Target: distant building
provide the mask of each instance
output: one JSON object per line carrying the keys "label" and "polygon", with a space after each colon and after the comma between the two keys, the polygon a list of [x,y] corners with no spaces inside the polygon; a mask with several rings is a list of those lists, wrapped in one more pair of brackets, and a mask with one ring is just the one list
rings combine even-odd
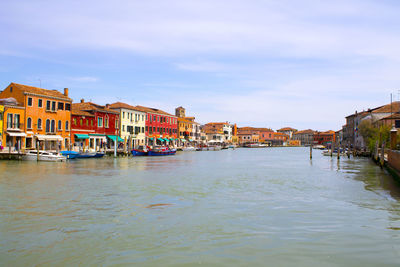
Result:
{"label": "distant building", "polygon": [[203,126],[203,130],[206,134],[209,142],[210,141],[212,140],[221,142],[230,143],[232,142],[233,132],[234,125],[231,124],[227,122],[210,122],[212,123],[208,123]]}
{"label": "distant building", "polygon": [[318,131],[314,133],[314,143],[315,145],[319,145],[330,146],[332,142],[336,142],[335,141],[336,134],[335,131],[330,130],[328,131],[322,132],[318,132]]}
{"label": "distant building", "polygon": [[284,127],[286,128],[282,128],[278,130],[277,131],[277,132],[282,133],[288,135],[289,139],[292,139],[294,133],[297,132],[297,129],[296,129],[289,127]]}
{"label": "distant building", "polygon": [[293,140],[299,140],[301,144],[301,145],[308,146],[313,145],[314,139],[314,135],[315,131],[310,129],[306,129],[308,130],[303,130],[295,132],[292,137]]}

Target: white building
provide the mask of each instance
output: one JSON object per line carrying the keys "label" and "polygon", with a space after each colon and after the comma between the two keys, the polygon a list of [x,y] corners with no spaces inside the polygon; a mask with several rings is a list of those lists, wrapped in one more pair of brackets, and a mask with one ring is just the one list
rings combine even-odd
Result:
{"label": "white building", "polygon": [[117,102],[110,105],[109,107],[120,112],[120,116],[119,125],[120,132],[119,136],[123,139],[125,143],[128,148],[136,148],[139,146],[145,146],[145,128],[146,112],[134,106],[125,103]]}

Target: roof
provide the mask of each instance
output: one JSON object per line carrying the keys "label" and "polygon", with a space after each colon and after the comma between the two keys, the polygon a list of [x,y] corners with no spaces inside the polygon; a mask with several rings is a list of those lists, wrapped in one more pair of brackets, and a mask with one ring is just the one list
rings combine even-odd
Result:
{"label": "roof", "polygon": [[20,90],[25,93],[27,93],[45,96],[59,98],[68,101],[72,102],[72,99],[60,92],[56,90],[50,90],[36,87],[25,85],[14,83],[12,83],[9,85],[16,89]]}
{"label": "roof", "polygon": [[314,134],[315,131],[310,129],[305,130],[297,131],[298,132],[294,133],[295,135],[300,134],[312,134],[310,133]]}
{"label": "roof", "polygon": [[79,103],[73,103],[72,106],[72,110],[76,112],[77,111],[86,111],[88,112],[93,111],[109,113],[115,114],[119,114],[120,113],[112,109],[107,108],[104,106],[100,105],[90,102],[81,102]]}
{"label": "roof", "polygon": [[335,134],[335,131],[331,130],[327,130],[329,131],[321,132],[317,132],[314,134],[323,135],[330,135]]}
{"label": "roof", "polygon": [[137,111],[146,112],[142,110],[144,109],[142,109],[137,107],[138,106],[134,106],[121,102],[117,102],[112,104],[111,105],[110,103],[109,108],[114,109],[119,109],[121,108],[128,109]]}
{"label": "roof", "polygon": [[86,111],[77,109],[75,106],[75,109],[73,105],[71,109],[71,114],[74,115],[79,116],[83,116],[94,117],[94,115]]}
{"label": "roof", "polygon": [[237,130],[240,131],[244,131],[248,130],[253,131],[260,131],[275,132],[272,129],[268,128],[263,128],[247,127],[238,127]]}
{"label": "roof", "polygon": [[373,113],[389,113],[394,112],[392,113],[399,112],[400,110],[400,101],[395,101],[397,102],[392,102],[392,104],[388,104],[376,109],[371,112]]}
{"label": "roof", "polygon": [[387,120],[396,119],[400,119],[400,113],[396,113],[392,114],[381,119],[382,120]]}
{"label": "roof", "polygon": [[185,118],[178,117],[178,122],[184,122],[192,124],[196,122],[189,120]]}
{"label": "roof", "polygon": [[282,128],[276,131],[296,131],[298,130],[290,127],[285,127],[283,128]]}
{"label": "roof", "polygon": [[156,108],[146,107],[138,105],[137,104],[136,108],[139,108],[140,111],[142,111],[150,113],[155,113],[159,114],[164,115],[175,117],[176,117],[176,116],[159,109]]}

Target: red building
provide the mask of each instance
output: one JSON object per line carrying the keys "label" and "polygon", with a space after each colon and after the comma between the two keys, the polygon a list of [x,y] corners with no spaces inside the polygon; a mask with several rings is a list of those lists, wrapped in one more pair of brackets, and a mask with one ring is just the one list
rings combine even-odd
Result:
{"label": "red building", "polygon": [[146,138],[146,144],[151,145],[171,144],[176,145],[177,137],[177,128],[178,126],[177,117],[164,111],[154,108],[145,107],[141,106],[135,106],[138,108],[145,112],[146,112],[145,130]]}
{"label": "red building", "polygon": [[119,112],[113,110],[106,106],[95,104],[90,102],[86,102],[82,99],[80,103],[73,103],[72,108],[71,142],[74,144],[75,151],[77,148],[82,149],[91,149],[98,150],[105,147],[111,148],[118,137],[119,142],[123,142],[119,136],[118,128],[119,122]]}
{"label": "red building", "polygon": [[314,144],[317,145],[325,145],[323,146],[329,145],[333,142],[335,142],[335,131],[329,130],[331,131],[321,132],[315,132],[314,135]]}

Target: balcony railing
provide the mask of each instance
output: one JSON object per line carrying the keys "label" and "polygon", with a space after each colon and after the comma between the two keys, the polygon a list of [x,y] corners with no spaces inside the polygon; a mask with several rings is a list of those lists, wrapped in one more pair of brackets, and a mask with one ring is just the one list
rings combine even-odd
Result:
{"label": "balcony railing", "polygon": [[17,130],[23,129],[24,125],[23,123],[11,123],[7,122],[7,130],[14,130],[12,129],[16,130],[19,129]]}

